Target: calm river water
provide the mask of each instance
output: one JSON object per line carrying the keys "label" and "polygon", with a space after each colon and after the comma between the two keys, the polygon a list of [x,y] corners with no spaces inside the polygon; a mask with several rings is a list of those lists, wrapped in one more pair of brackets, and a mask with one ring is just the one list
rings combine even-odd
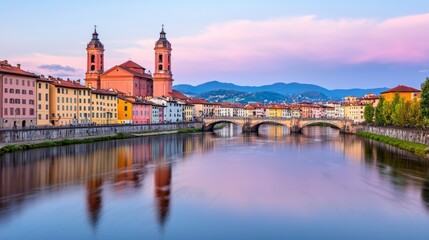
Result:
{"label": "calm river water", "polygon": [[157,136],[27,151],[5,155],[0,158],[0,239],[205,239],[416,239],[429,239],[429,165],[408,153],[386,145],[351,135],[343,135],[333,128],[313,127],[305,128],[301,135],[291,135],[283,127],[266,125],[261,127],[259,134],[242,134],[233,125],[213,133]]}

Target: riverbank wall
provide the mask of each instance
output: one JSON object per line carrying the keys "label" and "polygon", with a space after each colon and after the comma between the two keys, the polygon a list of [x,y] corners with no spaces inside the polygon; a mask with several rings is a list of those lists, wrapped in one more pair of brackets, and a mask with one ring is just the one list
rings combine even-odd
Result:
{"label": "riverbank wall", "polygon": [[379,135],[403,140],[422,144],[429,145],[429,130],[413,129],[399,128],[389,127],[367,126],[355,126],[355,131],[356,133],[361,132],[367,132]]}
{"label": "riverbank wall", "polygon": [[0,144],[4,144],[23,143],[31,141],[60,140],[63,139],[74,139],[99,136],[106,136],[121,133],[138,133],[156,131],[167,131],[185,129],[202,128],[202,122],[181,122],[179,123],[157,124],[127,125],[117,125],[99,126],[77,127],[46,128],[4,130],[0,130]]}

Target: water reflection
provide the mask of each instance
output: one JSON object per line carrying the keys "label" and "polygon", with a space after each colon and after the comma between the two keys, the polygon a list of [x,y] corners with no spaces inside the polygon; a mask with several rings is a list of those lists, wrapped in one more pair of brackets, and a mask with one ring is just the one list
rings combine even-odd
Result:
{"label": "water reflection", "polygon": [[[14,228],[33,208],[53,194],[79,196],[77,189],[83,189],[83,198],[69,201],[71,205],[82,205],[89,226],[96,231],[107,231],[104,221],[120,216],[122,213],[111,214],[118,196],[134,197],[141,195],[145,197],[129,204],[140,206],[141,202],[151,202],[152,208],[131,212],[127,219],[136,219],[153,210],[153,216],[146,221],[153,222],[174,236],[183,232],[178,230],[181,222],[190,224],[191,219],[188,214],[196,214],[193,208],[199,206],[204,215],[197,215],[202,221],[192,222],[202,229],[210,228],[213,215],[221,214],[223,220],[236,217],[228,208],[217,210],[216,214],[208,212],[200,206],[232,205],[239,209],[248,206],[252,209],[280,206],[287,209],[285,216],[290,216],[292,211],[303,216],[315,214],[311,208],[333,209],[347,206],[348,202],[339,200],[347,196],[357,197],[353,204],[377,203],[381,206],[390,206],[392,212],[398,214],[409,209],[426,211],[426,219],[419,219],[423,223],[429,223],[429,167],[428,163],[407,152],[388,145],[350,135],[340,134],[338,130],[327,127],[304,127],[302,134],[291,134],[286,127],[273,125],[261,125],[258,134],[242,134],[239,126],[229,124],[213,133],[182,134],[76,145],[47,149],[40,149],[4,155],[0,159],[0,226],[0,236],[11,236],[17,232]],[[255,218],[251,229],[259,229],[264,222]],[[281,226],[276,229],[272,223],[278,234],[272,238],[285,236]],[[150,238],[158,238],[158,234],[146,229]],[[232,231],[223,225],[218,231]],[[244,220],[240,219],[229,224],[233,225]],[[335,200],[340,202],[331,203],[333,194]],[[276,208],[276,214],[283,213]],[[153,199],[148,201],[146,194]]]}

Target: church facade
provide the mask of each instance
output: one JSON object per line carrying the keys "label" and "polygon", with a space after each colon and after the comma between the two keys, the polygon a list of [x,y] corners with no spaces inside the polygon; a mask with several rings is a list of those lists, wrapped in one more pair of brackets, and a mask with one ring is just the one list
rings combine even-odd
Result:
{"label": "church facade", "polygon": [[145,68],[131,60],[113,67],[104,72],[104,46],[99,39],[95,28],[91,41],[87,44],[87,69],[85,77],[85,81],[86,87],[98,89],[113,89],[127,96],[146,97],[169,97],[172,93],[172,83],[173,81],[171,67],[171,53],[172,49],[170,43],[167,39],[163,27],[159,39],[155,44],[155,69],[153,77]]}

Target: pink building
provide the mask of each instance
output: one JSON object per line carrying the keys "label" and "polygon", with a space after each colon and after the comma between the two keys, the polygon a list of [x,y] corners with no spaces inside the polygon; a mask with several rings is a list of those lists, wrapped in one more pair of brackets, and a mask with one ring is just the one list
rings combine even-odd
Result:
{"label": "pink building", "polygon": [[0,62],[0,85],[1,91],[0,96],[1,100],[0,105],[0,127],[21,127],[36,126],[36,82],[37,76],[29,72],[23,71],[18,63],[16,67],[11,65],[5,60]]}
{"label": "pink building", "polygon": [[152,122],[152,104],[144,100],[138,99],[136,99],[132,104],[132,118],[133,124],[151,124]]}

